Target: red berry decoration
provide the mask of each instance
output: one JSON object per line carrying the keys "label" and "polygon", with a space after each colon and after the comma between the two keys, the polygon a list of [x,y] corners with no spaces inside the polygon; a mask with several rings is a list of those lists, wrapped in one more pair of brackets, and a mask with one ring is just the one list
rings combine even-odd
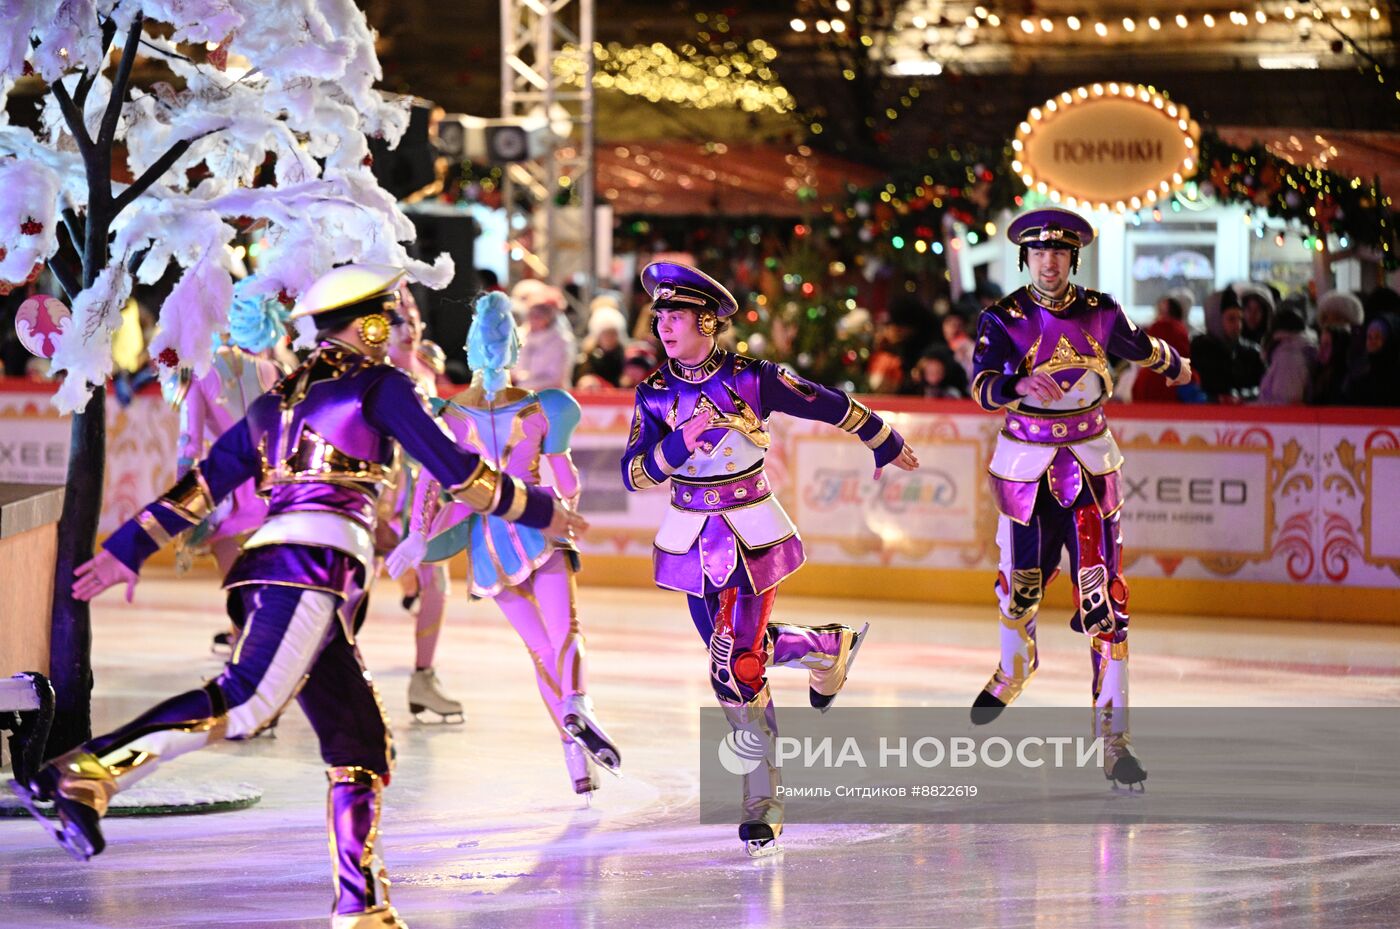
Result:
{"label": "red berry decoration", "polygon": [[157,358],[158,363],[162,366],[169,368],[173,368],[178,367],[180,360],[178,353],[173,347],[167,347],[160,352]]}
{"label": "red berry decoration", "polygon": [[31,236],[40,234],[43,230],[43,224],[29,216],[21,225],[20,230],[22,234]]}
{"label": "red berry decoration", "polygon": [[361,164],[366,167],[370,167],[374,164],[374,159],[372,154],[366,154],[362,159]]}
{"label": "red berry decoration", "polygon": [[280,289],[277,295],[278,301],[283,305],[289,307],[293,306],[296,302],[295,297],[291,296],[285,289]]}
{"label": "red berry decoration", "polygon": [[35,72],[31,62],[25,60],[22,72],[23,76],[33,76]]}
{"label": "red berry decoration", "polygon": [[4,246],[0,246],[0,262],[4,261],[8,254],[7,250]]}

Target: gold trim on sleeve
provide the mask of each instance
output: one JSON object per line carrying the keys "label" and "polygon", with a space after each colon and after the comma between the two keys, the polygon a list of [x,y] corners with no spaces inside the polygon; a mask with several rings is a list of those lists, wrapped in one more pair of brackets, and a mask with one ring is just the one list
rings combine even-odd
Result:
{"label": "gold trim on sleeve", "polygon": [[653,462],[662,474],[669,475],[675,472],[676,468],[669,465],[664,455],[661,442],[657,442],[650,453]]}
{"label": "gold trim on sleeve", "polygon": [[196,462],[166,494],[159,498],[156,502],[167,507],[182,518],[193,524],[198,524],[210,515],[214,508],[214,500]]}
{"label": "gold trim on sleeve", "polygon": [[170,533],[162,526],[154,515],[148,510],[142,510],[135,518],[139,526],[155,543],[158,548],[162,548],[172,540]]}
{"label": "gold trim on sleeve", "polygon": [[449,494],[455,499],[465,503],[475,512],[489,513],[499,501],[500,491],[500,473],[483,460],[479,460],[478,464],[470,476],[460,484],[449,489]]}
{"label": "gold trim on sleeve", "polygon": [[1162,374],[1172,365],[1172,352],[1169,346],[1162,340],[1156,337],[1151,337],[1154,347],[1154,361],[1149,362],[1150,369],[1157,373]]}
{"label": "gold trim on sleeve", "polygon": [[849,398],[849,405],[846,414],[838,424],[838,428],[849,433],[856,434],[868,421],[872,413],[867,406],[853,398]]}
{"label": "gold trim on sleeve", "polygon": [[635,455],[630,464],[629,471],[634,490],[643,490],[658,486],[660,482],[653,480],[646,472],[644,466],[644,460],[646,453]]}
{"label": "gold trim on sleeve", "polygon": [[1148,357],[1138,363],[1152,370],[1156,371],[1157,367],[1161,360],[1163,352],[1161,343],[1156,337],[1148,336],[1148,340],[1151,347],[1151,352]]}
{"label": "gold trim on sleeve", "polygon": [[866,446],[873,450],[877,450],[888,438],[892,431],[891,426],[887,423],[883,423],[879,431],[871,438],[863,441]]}

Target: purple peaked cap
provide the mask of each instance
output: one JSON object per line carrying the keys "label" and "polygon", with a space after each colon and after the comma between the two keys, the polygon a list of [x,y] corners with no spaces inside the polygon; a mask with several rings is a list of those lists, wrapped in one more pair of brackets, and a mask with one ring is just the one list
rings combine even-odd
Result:
{"label": "purple peaked cap", "polygon": [[1019,216],[1010,224],[1007,234],[1013,243],[1027,247],[1072,248],[1084,248],[1094,240],[1093,226],[1079,214],[1060,208],[1047,207],[1027,212]]}
{"label": "purple peaked cap", "polygon": [[733,315],[739,309],[736,300],[724,286],[697,269],[677,262],[657,261],[645,266],[640,276],[642,286],[653,302],[653,310],[671,309],[690,310],[697,312],[709,311],[721,318]]}

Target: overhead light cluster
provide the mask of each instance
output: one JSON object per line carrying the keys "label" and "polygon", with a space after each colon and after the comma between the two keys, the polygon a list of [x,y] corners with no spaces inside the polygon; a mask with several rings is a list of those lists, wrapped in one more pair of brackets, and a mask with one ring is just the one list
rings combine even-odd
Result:
{"label": "overhead light cluster", "polygon": [[[611,89],[657,102],[679,103],[701,109],[738,107],[744,111],[787,113],[795,109],[794,97],[778,80],[770,65],[777,58],[777,48],[759,38],[746,43],[727,42],[722,53],[707,52],[688,44],[675,49],[658,42],[649,45],[625,46],[620,43],[594,43],[595,67],[594,84],[596,88]],[[579,56],[566,54],[555,57],[557,73],[569,83],[579,87],[584,79],[584,65]]]}

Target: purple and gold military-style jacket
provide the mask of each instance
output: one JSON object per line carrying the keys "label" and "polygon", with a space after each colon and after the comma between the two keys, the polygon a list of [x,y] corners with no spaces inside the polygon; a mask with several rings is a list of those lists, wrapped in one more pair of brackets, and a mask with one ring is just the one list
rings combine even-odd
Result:
{"label": "purple and gold military-style jacket", "polygon": [[[696,595],[737,587],[761,594],[802,566],[805,556],[795,525],[774,496],[763,464],[771,439],[767,420],[774,412],[829,423],[857,436],[873,450],[876,466],[885,466],[899,454],[904,440],[877,415],[842,392],[810,382],[773,363],[714,348],[705,361],[691,368],[671,359],[639,385],[628,445],[620,466],[627,490],[638,491],[671,481],[671,504],[654,541],[654,564],[656,585]],[[694,452],[687,451],[680,426],[703,408],[711,413],[714,426],[703,433]]]}
{"label": "purple and gold military-style jacket", "polygon": [[[1031,287],[1022,287],[985,310],[979,320],[974,360],[973,399],[987,411],[1005,410],[1006,422],[998,437],[989,468],[991,488],[1000,513],[1020,523],[1029,523],[1043,476],[1056,501],[1069,508],[1087,484],[1103,516],[1110,516],[1122,505],[1117,478],[1123,457],[1109,428],[1104,406],[1114,390],[1109,356],[1137,363],[1172,379],[1180,373],[1183,361],[1173,348],[1139,328],[1111,296],[1074,285],[1059,301],[1046,297]],[[1065,395],[1043,408],[1015,393],[1018,380],[1040,371],[1054,376]]]}
{"label": "purple and gold military-style jacket", "polygon": [[377,501],[390,480],[400,445],[431,472],[447,490],[476,509],[539,528],[547,527],[555,511],[553,493],[500,474],[473,453],[460,450],[429,413],[410,376],[394,366],[374,360],[339,341],[323,341],[300,367],[251,404],[246,415],[218,438],[209,453],[164,494],[113,533],[103,546],[133,571],[174,536],[201,522],[220,500],[249,479],[257,479],[258,493],[268,499],[268,517],[246,542],[224,585],[229,588],[250,584],[284,585],[329,592],[347,604],[356,599],[373,562]]}

